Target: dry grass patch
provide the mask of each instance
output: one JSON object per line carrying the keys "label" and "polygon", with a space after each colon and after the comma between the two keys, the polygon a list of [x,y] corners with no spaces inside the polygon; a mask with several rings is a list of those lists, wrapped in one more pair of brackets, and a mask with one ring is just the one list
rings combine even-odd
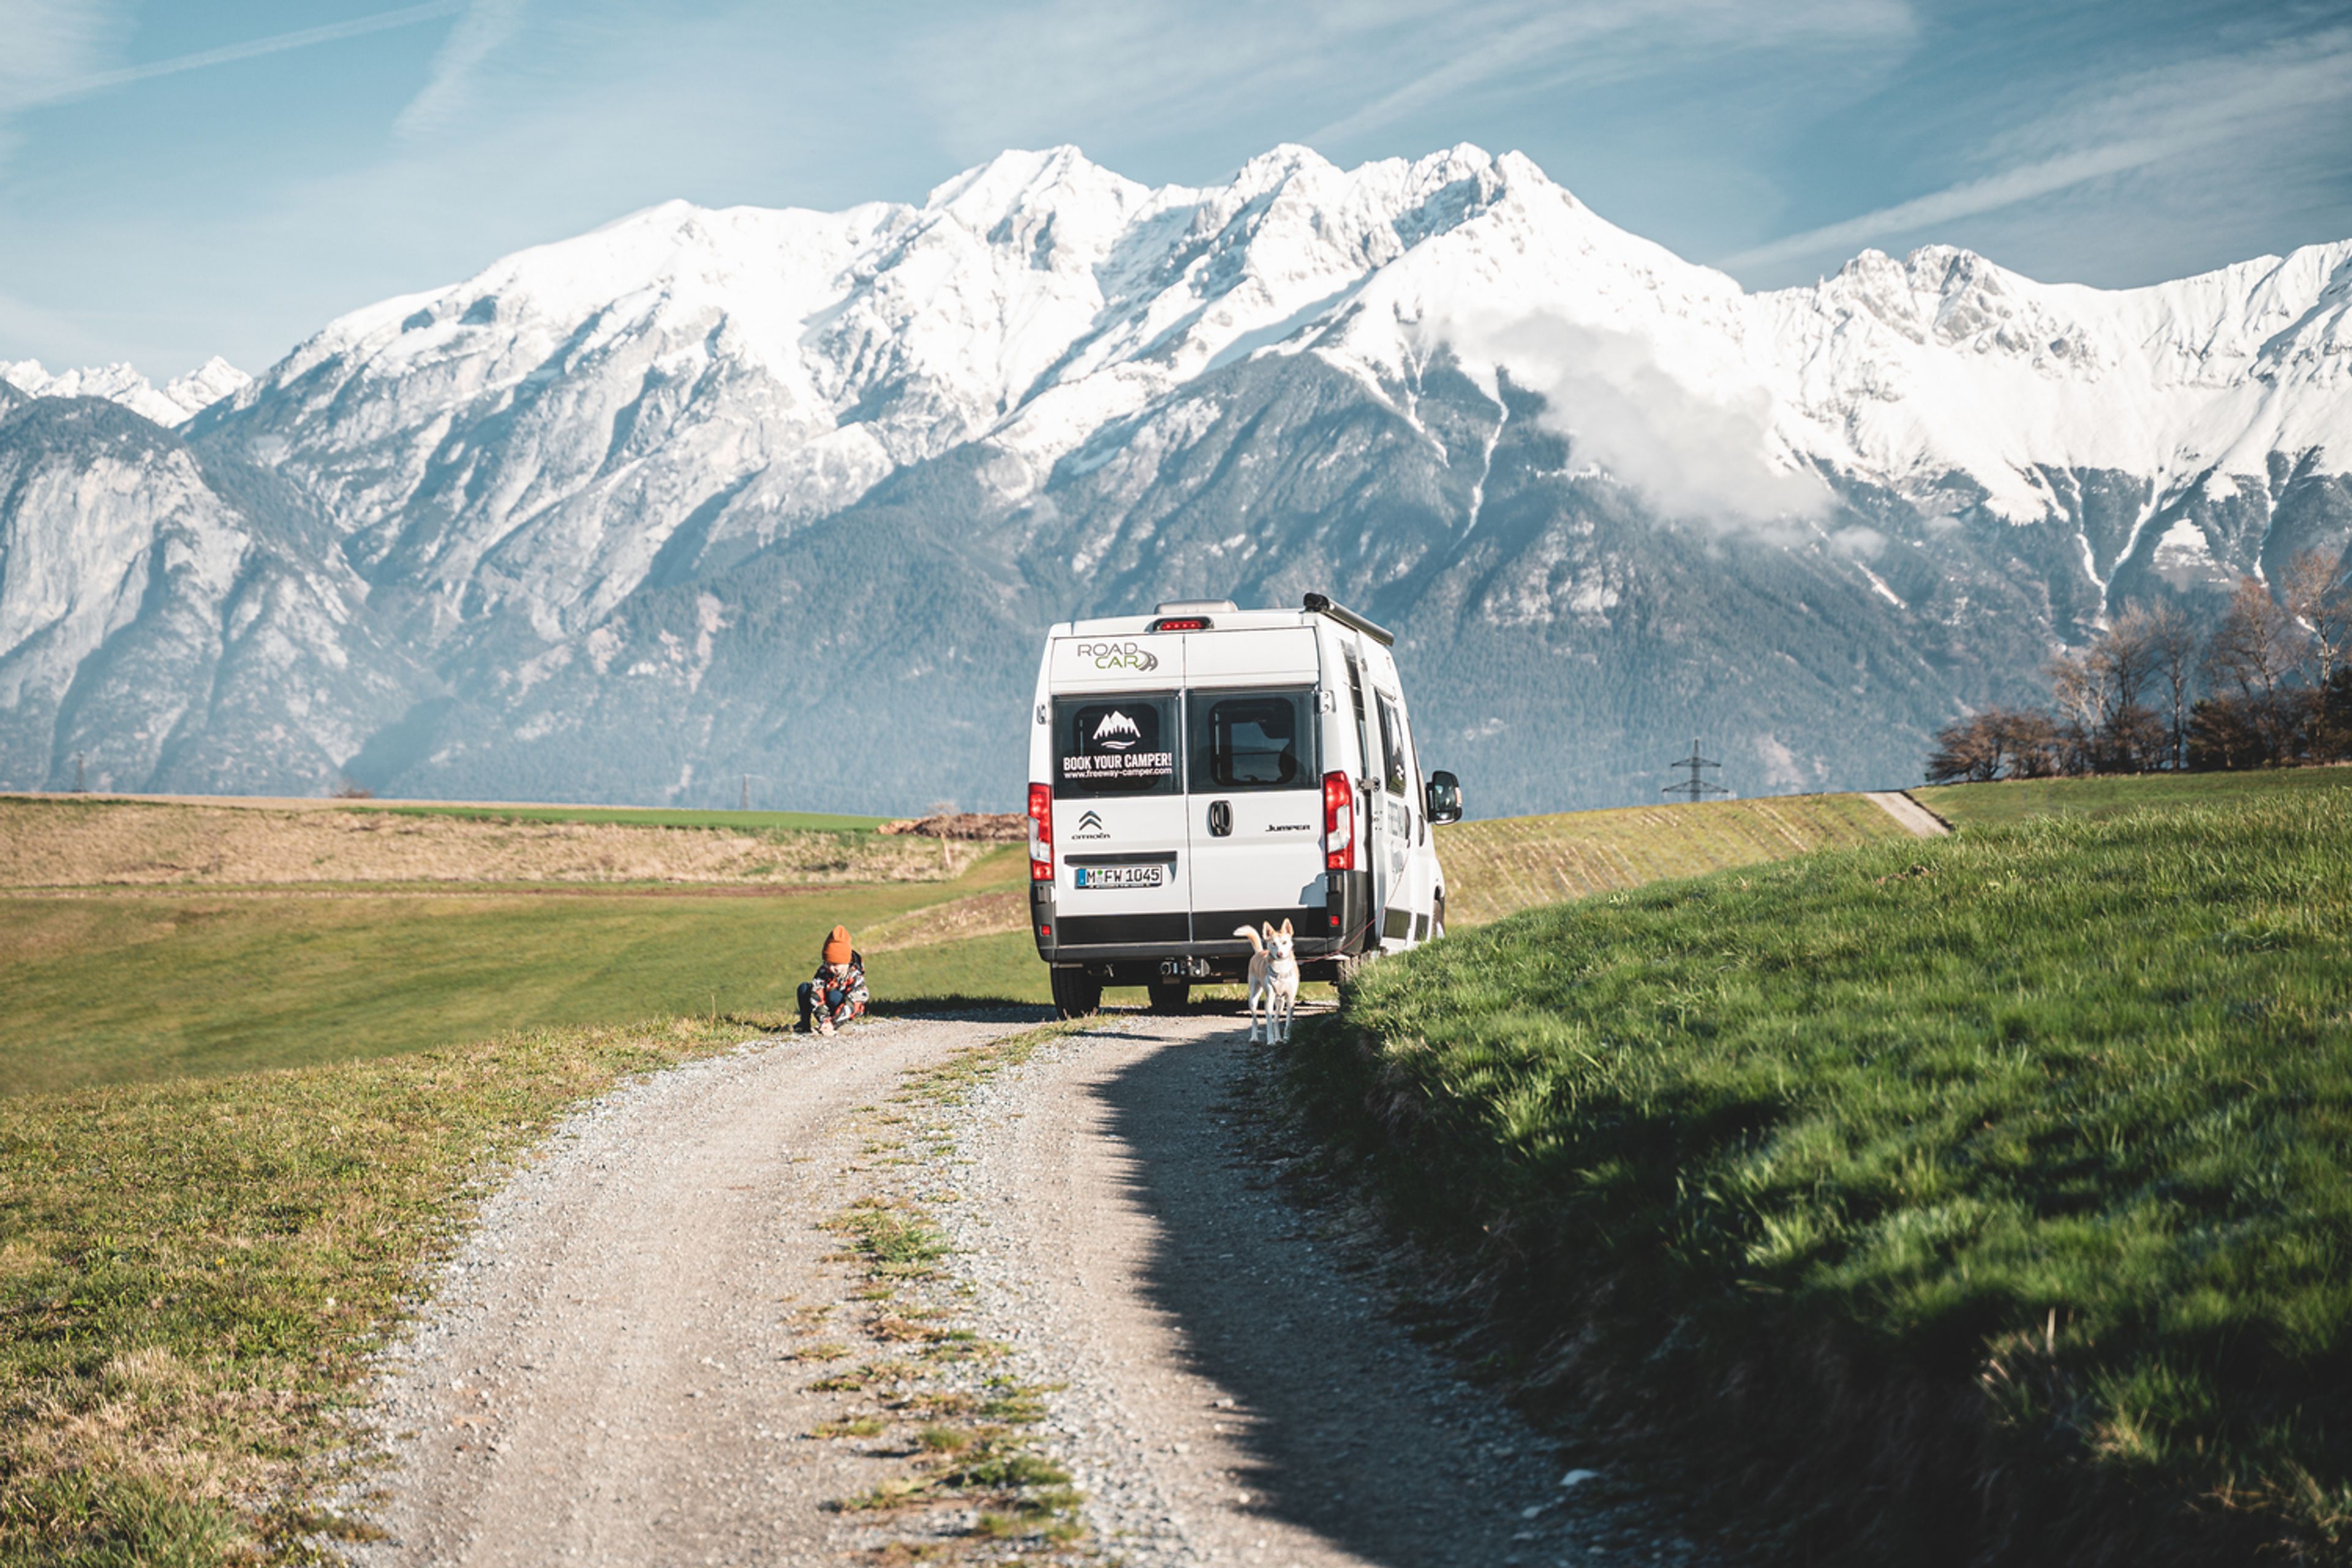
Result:
{"label": "dry grass patch", "polygon": [[1545,816],[1490,819],[1439,827],[1437,847],[1445,873],[1448,923],[1454,927],[1486,923],[1519,910],[1660,880],[1794,857],[1813,850],[1909,836],[1881,808],[1860,795],[1826,795],[1620,808]]}
{"label": "dry grass patch", "polygon": [[1027,932],[1029,905],[1026,889],[989,892],[946,902],[890,919],[873,927],[859,940],[859,948],[868,954],[898,951],[971,937]]}
{"label": "dry grass patch", "polygon": [[310,809],[0,798],[0,887],[538,882],[737,883],[761,886],[951,880],[997,847],[982,843],[880,836],[871,832],[658,826],[649,824],[467,816],[363,808]]}

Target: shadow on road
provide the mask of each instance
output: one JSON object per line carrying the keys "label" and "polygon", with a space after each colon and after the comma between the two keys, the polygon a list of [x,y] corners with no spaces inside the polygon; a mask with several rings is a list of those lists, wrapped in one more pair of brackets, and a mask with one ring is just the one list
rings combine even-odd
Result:
{"label": "shadow on road", "polygon": [[1548,1508],[1538,1522],[1522,1518],[1522,1510],[1559,1497],[1549,1449],[1486,1395],[1465,1386],[1389,1319],[1378,1286],[1314,1233],[1315,1216],[1290,1206],[1247,1151],[1228,1101],[1250,1051],[1237,1029],[1152,1052],[1104,1085],[1113,1131],[1132,1154],[1131,1195],[1158,1221],[1164,1240],[1147,1265],[1146,1295],[1182,1328],[1194,1370],[1230,1392],[1248,1467],[1233,1479],[1253,1494],[1252,1510],[1308,1529],[1365,1561],[1403,1568],[1556,1561],[1564,1541]]}

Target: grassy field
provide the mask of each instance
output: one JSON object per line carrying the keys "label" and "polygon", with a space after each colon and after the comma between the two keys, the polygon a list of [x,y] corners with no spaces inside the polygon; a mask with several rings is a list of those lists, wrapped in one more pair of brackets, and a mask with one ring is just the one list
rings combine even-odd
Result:
{"label": "grassy field", "polygon": [[[519,1028],[617,1024],[666,1016],[786,1016],[832,924],[860,932],[1019,884],[1026,870],[1018,847],[995,852],[952,882],[851,887],[782,897],[711,892],[222,894],[0,897],[0,1093],[347,1060],[479,1038]],[[867,954],[876,994],[895,1005],[958,994],[1044,1000],[1046,978],[1023,931]]]}
{"label": "grassy field", "polygon": [[[569,809],[0,801],[0,1564],[303,1562],[313,1536],[349,1530],[310,1504],[331,1475],[335,1411],[362,1393],[367,1354],[397,1327],[407,1289],[463,1222],[468,1186],[524,1152],[566,1107],[619,1079],[782,1026],[823,932],[837,921],[859,933],[881,1010],[1046,998],[1045,974],[1026,935],[1022,850],[877,837],[860,820],[718,813],[581,813]],[[1893,829],[1867,802],[1722,803],[1445,830],[1457,924],[1592,886],[1769,858]],[[822,889],[772,884],[833,877]]]}
{"label": "grassy field", "polygon": [[[1020,849],[877,837],[860,826],[779,815],[490,812],[6,799],[0,806],[0,1565],[311,1562],[317,1537],[356,1531],[311,1503],[335,1478],[336,1412],[363,1393],[369,1354],[398,1323],[420,1271],[457,1234],[474,1182],[525,1152],[563,1110],[620,1079],[787,1026],[824,932],[838,921],[859,934],[881,1010],[1045,998],[1045,977],[1025,934],[1025,868]],[[740,885],[810,875],[877,879],[817,888]]]}
{"label": "grassy field", "polygon": [[1907,792],[1921,804],[1959,828],[2000,826],[2053,815],[2110,816],[2126,812],[2167,809],[2315,791],[2324,793],[2352,788],[2352,768],[2326,767],[2245,772],[2027,780],[1915,788]]}
{"label": "grassy field", "polygon": [[[866,881],[794,890],[721,885],[389,884],[401,871],[448,873],[450,857],[549,874],[574,845],[418,842],[337,826],[353,811],[0,801],[0,1094],[355,1059],[485,1037],[518,1028],[621,1024],[665,1016],[782,1016],[830,925],[847,923],[866,951],[875,994],[891,1005],[959,995],[1042,1003],[1049,987],[1026,937],[1020,849],[874,837],[870,860],[845,860],[837,875],[953,876],[929,881]],[[1653,807],[1475,823],[1441,830],[1454,923],[1466,925],[1572,894],[1901,834],[1881,810],[1854,795]],[[708,832],[633,828],[640,868],[707,869]],[[105,886],[103,875],[139,866],[162,868],[136,885]],[[178,879],[185,864],[219,867],[194,888]],[[351,880],[269,882],[339,869]],[[793,843],[831,839],[790,829]]]}
{"label": "grassy field", "polygon": [[1446,876],[1449,927],[1480,924],[1525,909],[1672,878],[1775,860],[1814,850],[1908,836],[1885,811],[1859,795],[1832,795],[1621,808],[1545,816],[1475,821],[1437,829],[1437,847]]}
{"label": "grassy field", "polygon": [[340,1479],[336,1413],[365,1395],[371,1356],[404,1313],[422,1269],[449,1248],[468,1209],[469,1182],[523,1154],[570,1106],[637,1073],[728,1047],[753,1032],[741,1026],[680,1020],[644,1030],[548,1030],[371,1061],[0,1099],[0,1564],[194,1568],[217,1563],[316,1562],[319,1537],[364,1538],[365,1527],[322,1513],[312,1501]]}
{"label": "grassy field", "polygon": [[1934,804],[1970,826],[1956,838],[1878,845],[1537,910],[1370,970],[1340,1017],[1303,1030],[1297,1080],[1307,1105],[1405,1222],[1486,1292],[1526,1390],[1581,1419],[1575,1438],[1603,1463],[1634,1442],[1702,1491],[1786,1521],[1788,1554],[1816,1562],[2166,1563],[2352,1561],[2352,794],[2286,774],[2275,791],[2237,785],[2190,802],[2156,780],[2158,809],[2108,816],[2093,783],[2053,817],[1986,826],[1965,793]]}

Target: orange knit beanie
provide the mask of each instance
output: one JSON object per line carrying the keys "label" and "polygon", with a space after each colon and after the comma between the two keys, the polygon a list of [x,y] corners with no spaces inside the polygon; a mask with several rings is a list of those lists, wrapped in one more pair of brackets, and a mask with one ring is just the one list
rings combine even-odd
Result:
{"label": "orange knit beanie", "polygon": [[830,964],[845,964],[852,960],[852,948],[850,935],[845,926],[837,925],[831,931],[823,948],[823,961]]}

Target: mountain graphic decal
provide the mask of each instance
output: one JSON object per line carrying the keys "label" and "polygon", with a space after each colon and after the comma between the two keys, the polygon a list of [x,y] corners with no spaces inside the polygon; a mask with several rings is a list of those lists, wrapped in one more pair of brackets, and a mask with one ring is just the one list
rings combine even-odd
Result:
{"label": "mountain graphic decal", "polygon": [[1132,720],[1118,710],[1112,710],[1097,725],[1091,739],[1097,749],[1124,752],[1140,742],[1140,730]]}

